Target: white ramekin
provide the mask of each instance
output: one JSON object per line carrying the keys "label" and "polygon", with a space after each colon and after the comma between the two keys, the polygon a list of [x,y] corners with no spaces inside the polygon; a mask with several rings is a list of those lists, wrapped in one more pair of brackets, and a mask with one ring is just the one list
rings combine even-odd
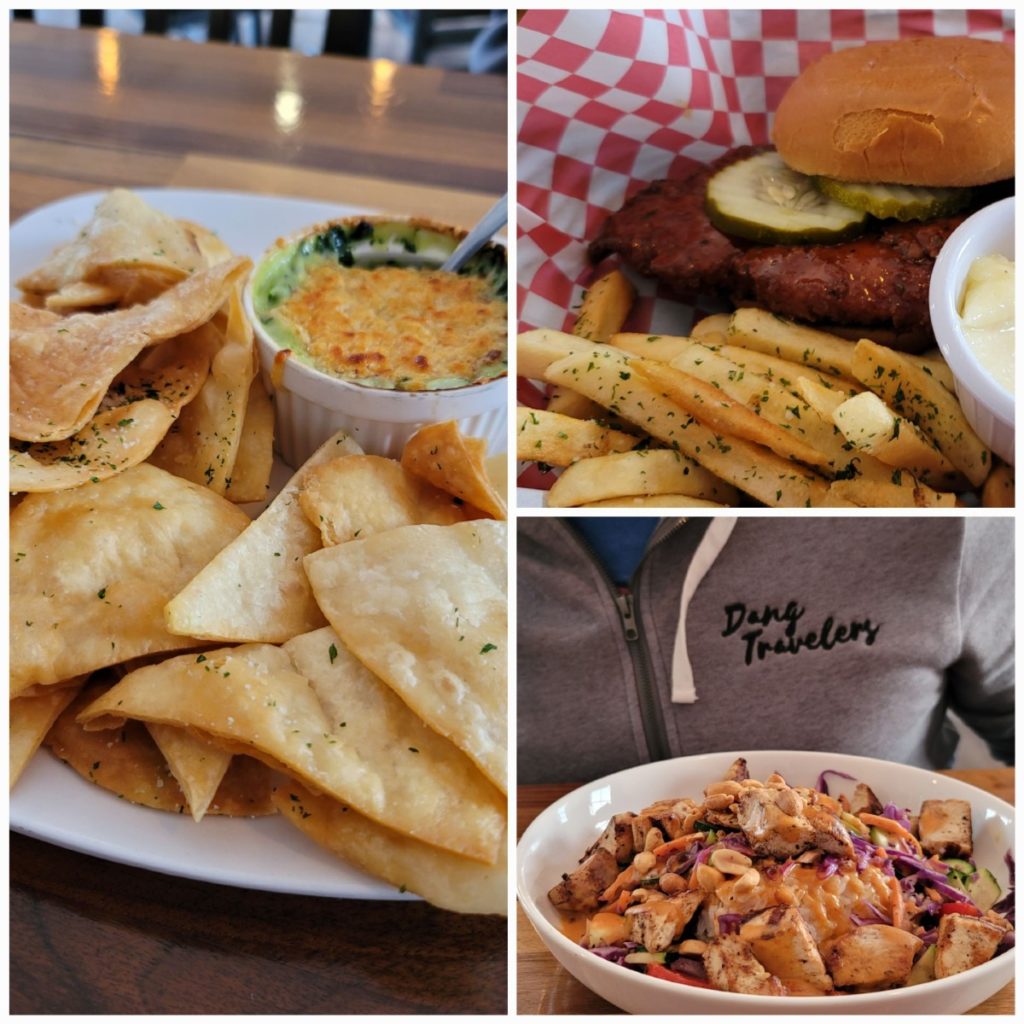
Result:
{"label": "white ramekin", "polygon": [[[273,397],[276,409],[275,446],[285,463],[295,468],[302,465],[323,441],[339,430],[345,430],[369,454],[399,458],[406,440],[425,424],[456,419],[463,434],[487,440],[489,454],[503,452],[507,446],[507,375],[459,388],[428,391],[394,391],[355,384],[322,372],[296,358],[284,358],[282,368],[274,373],[275,360],[282,356],[282,347],[267,333],[255,312],[252,293],[255,270],[244,291],[244,307],[255,332],[265,386]],[[306,228],[271,246],[261,258],[257,268],[274,252],[322,226]]]}
{"label": "white ramekin", "polygon": [[959,313],[967,273],[974,260],[982,256],[998,254],[1014,259],[1014,198],[1010,197],[982,209],[967,219],[949,236],[936,261],[930,284],[930,314],[936,341],[955,379],[957,395],[966,418],[982,441],[1007,463],[1014,465],[1015,397],[997,383],[979,361],[966,341]]}

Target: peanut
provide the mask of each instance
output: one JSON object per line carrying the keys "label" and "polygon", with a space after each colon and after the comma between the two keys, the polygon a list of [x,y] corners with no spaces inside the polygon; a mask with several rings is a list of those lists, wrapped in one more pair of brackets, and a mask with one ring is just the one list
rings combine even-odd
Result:
{"label": "peanut", "polygon": [[673,895],[686,889],[687,885],[686,879],[682,876],[673,872],[667,872],[660,877],[659,884],[661,891],[669,895]]}
{"label": "peanut", "polygon": [[710,865],[724,874],[729,875],[741,876],[753,865],[750,858],[735,850],[724,848],[713,851],[709,858]]}
{"label": "peanut", "polygon": [[656,863],[656,859],[653,853],[647,851],[636,854],[633,861],[633,866],[641,876],[645,875],[652,870]]}
{"label": "peanut", "polygon": [[698,886],[702,891],[709,892],[715,891],[725,880],[725,876],[718,870],[705,863],[701,863],[696,866],[694,873]]}

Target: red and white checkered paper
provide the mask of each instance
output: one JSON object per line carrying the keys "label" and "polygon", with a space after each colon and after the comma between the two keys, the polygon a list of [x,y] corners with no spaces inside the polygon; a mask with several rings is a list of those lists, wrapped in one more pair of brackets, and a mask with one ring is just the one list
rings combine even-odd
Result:
{"label": "red and white checkered paper", "polygon": [[[804,67],[826,53],[872,41],[922,35],[967,35],[1004,42],[1013,41],[1014,12],[993,10],[905,11],[821,10],[534,11],[526,13],[518,25],[518,305],[520,330],[543,327],[571,330],[583,289],[596,274],[586,259],[587,243],[597,235],[606,217],[652,180],[680,176],[736,146],[769,143],[772,114],[789,85]],[[631,275],[639,296],[626,329],[685,335],[697,314],[715,311],[681,304],[650,282]],[[545,396],[535,384],[519,380],[519,403],[542,408]],[[552,476],[531,470],[519,482],[526,487],[549,487]]]}

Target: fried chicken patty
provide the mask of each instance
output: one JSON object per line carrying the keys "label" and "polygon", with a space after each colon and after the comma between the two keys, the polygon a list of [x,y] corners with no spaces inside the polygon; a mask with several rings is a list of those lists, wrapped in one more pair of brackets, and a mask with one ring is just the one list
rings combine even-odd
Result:
{"label": "fried chicken patty", "polygon": [[932,341],[927,294],[935,257],[950,234],[965,216],[947,217],[924,223],[879,222],[856,240],[832,245],[759,245],[726,236],[711,223],[704,207],[707,182],[719,169],[763,151],[754,147],[739,147],[682,179],[656,181],[629,200],[621,210],[609,217],[588,251],[594,263],[614,253],[642,274],[656,278],[678,296],[691,301],[701,294],[741,305],[755,305],[784,316],[818,325],[837,324],[894,331],[904,346],[921,347]]}

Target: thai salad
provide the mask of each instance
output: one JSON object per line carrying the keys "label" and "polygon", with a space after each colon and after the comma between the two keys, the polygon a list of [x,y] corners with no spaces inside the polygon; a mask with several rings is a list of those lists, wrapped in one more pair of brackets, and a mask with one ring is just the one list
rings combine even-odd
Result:
{"label": "thai salad", "polygon": [[763,995],[817,995],[871,992],[912,985],[957,974],[989,961],[1014,944],[1013,859],[1007,853],[1010,887],[1005,894],[989,868],[974,861],[970,803],[959,799],[925,800],[917,813],[882,802],[863,782],[832,796],[829,779],[857,780],[842,772],[823,771],[814,789],[792,786],[778,773],[759,781],[749,777],[745,759],[739,758],[723,779],[709,784],[701,802],[687,797],[662,800],[636,813],[616,814],[573,872],[564,874],[548,895],[585,947],[604,959],[664,980],[723,991]]}

